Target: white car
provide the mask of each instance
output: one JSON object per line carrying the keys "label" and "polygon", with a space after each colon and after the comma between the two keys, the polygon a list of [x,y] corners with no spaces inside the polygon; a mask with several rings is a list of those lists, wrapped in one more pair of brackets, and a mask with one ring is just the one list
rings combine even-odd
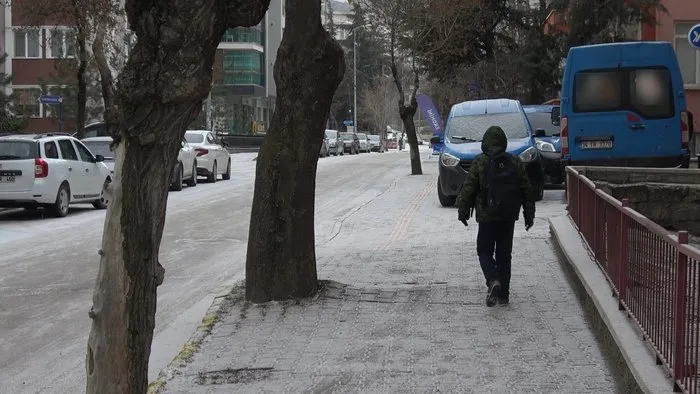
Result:
{"label": "white car", "polygon": [[[183,140],[181,149],[178,154],[178,160],[173,170],[172,177],[171,190],[178,191],[182,190],[183,182],[192,187],[197,185],[196,165],[196,154],[193,148]],[[114,154],[109,147],[113,141],[112,137],[104,136],[99,137],[90,137],[82,139],[81,142],[87,146],[92,153],[102,155],[105,163],[113,175],[115,160]]]}
{"label": "white car", "polygon": [[185,140],[194,148],[197,158],[197,175],[206,176],[209,182],[216,182],[220,173],[223,180],[229,180],[231,177],[231,157],[222,140],[216,137],[213,132],[206,130],[188,130],[185,134]]}
{"label": "white car", "polygon": [[96,209],[105,209],[108,202],[105,197],[104,188],[111,180],[110,170],[105,166],[103,155],[94,155],[78,140],[67,134],[57,133],[51,134],[11,135],[0,138],[0,208],[20,207],[27,209],[46,208],[58,217],[65,217],[69,212],[69,205],[76,203],[91,203]]}
{"label": "white car", "polygon": [[358,133],[356,134],[359,140],[360,144],[360,152],[364,152],[369,153],[371,152],[371,146],[366,134],[364,133]]}

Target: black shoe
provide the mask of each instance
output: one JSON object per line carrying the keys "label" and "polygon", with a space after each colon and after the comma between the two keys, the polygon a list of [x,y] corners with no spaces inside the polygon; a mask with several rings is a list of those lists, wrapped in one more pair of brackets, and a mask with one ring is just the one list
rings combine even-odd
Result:
{"label": "black shoe", "polygon": [[501,283],[497,280],[493,280],[490,285],[489,292],[486,299],[486,304],[488,307],[492,307],[496,305],[498,302],[498,294],[501,288]]}
{"label": "black shoe", "polygon": [[501,306],[505,306],[509,304],[509,296],[504,296],[506,297],[498,297],[498,305]]}

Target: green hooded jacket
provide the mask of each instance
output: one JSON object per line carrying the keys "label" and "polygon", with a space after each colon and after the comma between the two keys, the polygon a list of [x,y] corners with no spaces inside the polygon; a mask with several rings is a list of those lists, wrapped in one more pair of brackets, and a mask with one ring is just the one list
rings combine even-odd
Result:
{"label": "green hooded jacket", "polygon": [[[500,127],[492,126],[485,131],[482,141],[481,148],[483,153],[477,156],[472,163],[469,170],[458,199],[458,206],[459,218],[469,219],[470,212],[474,209],[476,210],[476,221],[480,222],[518,220],[518,214],[514,217],[504,217],[500,215],[489,215],[487,209],[479,196],[484,180],[484,171],[489,162],[489,157],[506,151],[508,141],[504,132]],[[510,155],[511,160],[517,165],[520,191],[523,209],[523,215],[525,219],[534,219],[535,213],[535,205],[530,188],[530,183],[524,166],[519,157]]]}

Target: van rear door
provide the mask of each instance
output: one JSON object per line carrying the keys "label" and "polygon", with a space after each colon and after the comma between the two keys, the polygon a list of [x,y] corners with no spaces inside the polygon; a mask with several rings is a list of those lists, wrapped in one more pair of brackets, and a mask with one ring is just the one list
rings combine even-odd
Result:
{"label": "van rear door", "polygon": [[24,139],[0,139],[0,192],[25,192],[29,191],[33,188],[35,177],[35,158],[38,157],[38,145],[36,141]]}

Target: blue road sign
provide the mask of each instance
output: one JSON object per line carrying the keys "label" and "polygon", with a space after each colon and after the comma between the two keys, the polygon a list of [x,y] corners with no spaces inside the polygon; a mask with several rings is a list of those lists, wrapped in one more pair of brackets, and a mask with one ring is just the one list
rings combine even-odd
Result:
{"label": "blue road sign", "polygon": [[39,97],[38,101],[43,104],[61,104],[62,102],[62,97],[60,96],[43,95]]}
{"label": "blue road sign", "polygon": [[696,25],[692,27],[689,31],[688,38],[690,45],[696,49],[700,50],[700,24],[696,24]]}
{"label": "blue road sign", "polygon": [[351,120],[346,120],[342,123],[346,126],[350,126],[353,125],[353,121]]}

